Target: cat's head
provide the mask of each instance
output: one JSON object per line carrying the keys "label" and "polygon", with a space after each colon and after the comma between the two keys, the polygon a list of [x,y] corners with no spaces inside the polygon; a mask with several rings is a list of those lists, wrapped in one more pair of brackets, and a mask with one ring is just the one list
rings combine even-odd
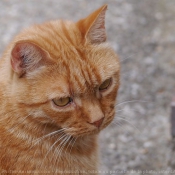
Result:
{"label": "cat's head", "polygon": [[48,123],[53,124],[59,128],[67,128],[66,133],[75,136],[80,136],[95,133],[107,126],[112,120],[115,114],[115,105],[117,93],[119,85],[119,72],[120,68],[118,59],[114,51],[110,48],[106,42],[105,21],[105,13],[108,6],[105,5],[87,17],[75,23],[68,21],[53,21],[38,25],[33,26],[25,30],[15,38],[10,47],[10,69],[12,94],[13,102],[24,111],[25,115],[29,115],[39,123]]}

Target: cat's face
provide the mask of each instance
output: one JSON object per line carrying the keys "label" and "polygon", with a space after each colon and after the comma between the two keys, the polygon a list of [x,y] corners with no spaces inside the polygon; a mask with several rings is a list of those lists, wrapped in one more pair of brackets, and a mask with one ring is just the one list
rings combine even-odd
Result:
{"label": "cat's face", "polygon": [[88,17],[76,23],[61,21],[55,21],[32,27],[17,36],[12,45],[11,58],[13,93],[13,98],[26,115],[31,115],[31,117],[39,123],[50,123],[59,128],[66,128],[65,132],[73,136],[79,136],[92,134],[98,132],[109,124],[112,120],[115,114],[115,104],[119,83],[119,61],[113,50],[105,43],[106,37],[104,27],[104,16],[106,9],[105,5]]}

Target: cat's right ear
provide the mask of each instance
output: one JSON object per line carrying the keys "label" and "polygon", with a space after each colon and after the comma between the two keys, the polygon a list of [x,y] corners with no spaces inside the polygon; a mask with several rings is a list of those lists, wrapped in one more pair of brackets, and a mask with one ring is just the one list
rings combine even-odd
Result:
{"label": "cat's right ear", "polygon": [[95,11],[85,18],[78,21],[77,24],[78,27],[82,35],[85,40],[86,41],[84,42],[89,41],[93,44],[99,44],[106,41],[106,37],[105,22],[105,14],[107,9],[107,5],[103,5],[103,6]]}
{"label": "cat's right ear", "polygon": [[19,76],[19,77],[23,76],[23,75],[35,70],[39,67],[43,65],[46,61],[48,57],[49,56],[47,52],[42,49],[38,46],[32,43],[24,41],[25,42],[20,42],[15,44],[12,50],[11,55],[11,64],[13,71],[17,73]]}

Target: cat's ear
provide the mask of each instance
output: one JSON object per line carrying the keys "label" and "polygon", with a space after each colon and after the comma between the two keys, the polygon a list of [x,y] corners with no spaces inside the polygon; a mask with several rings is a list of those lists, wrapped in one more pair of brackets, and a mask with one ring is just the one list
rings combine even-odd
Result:
{"label": "cat's ear", "polygon": [[23,41],[23,42],[16,43],[13,48],[11,54],[11,64],[13,71],[17,73],[20,77],[21,76],[25,74],[35,70],[41,66],[44,65],[44,61],[45,63],[47,56],[48,58],[48,53],[42,49],[38,46],[34,44],[27,41]]}
{"label": "cat's ear", "polygon": [[91,14],[87,17],[77,22],[77,25],[80,30],[82,34],[86,41],[87,40],[91,40],[89,41],[93,44],[96,44],[101,43],[106,41],[106,37],[105,22],[105,13],[107,9],[107,5],[103,5],[103,6]]}

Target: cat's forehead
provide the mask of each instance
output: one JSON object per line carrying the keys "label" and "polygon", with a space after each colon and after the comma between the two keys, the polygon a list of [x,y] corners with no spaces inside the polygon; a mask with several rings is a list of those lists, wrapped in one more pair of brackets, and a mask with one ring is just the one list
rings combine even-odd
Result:
{"label": "cat's forehead", "polygon": [[[80,31],[73,22],[65,21],[55,21],[44,24],[35,26],[24,32],[20,37],[22,39],[24,38],[30,40],[42,48],[49,53],[50,57],[55,63],[54,67],[51,71],[55,80],[55,86],[60,86],[61,81],[60,76],[64,77],[64,86],[70,87],[66,90],[79,91],[86,91],[91,88],[93,88],[100,85],[105,79],[109,78],[119,71],[119,64],[118,59],[116,55],[112,49],[105,43],[97,44],[83,43]],[[25,35],[27,31],[28,35]]]}
{"label": "cat's forehead", "polygon": [[77,31],[75,26],[71,23],[67,22],[68,23],[61,23],[59,30],[63,32],[61,36],[59,35],[53,39],[55,44],[51,54],[54,53],[53,58],[57,62],[56,70],[60,76],[62,73],[67,80],[67,84],[72,91],[82,91],[82,92],[100,85],[106,79],[111,77],[119,71],[119,64],[118,59],[116,55],[110,47],[105,43],[95,45],[91,44],[82,44],[81,38],[78,31]]}
{"label": "cat's forehead", "polygon": [[[119,72],[119,67],[118,62],[116,58],[111,56],[111,54],[106,51],[107,52],[103,54],[96,48],[94,48],[90,50],[83,53],[78,54],[73,52],[73,50],[71,54],[62,55],[59,59],[57,66],[55,66],[55,71],[58,76],[58,82],[60,81],[59,78],[60,74],[63,78],[66,86],[68,86],[68,91],[72,91],[74,93],[83,93],[89,91],[91,91],[97,87],[104,81],[109,78],[113,77],[115,74]],[[102,46],[104,47],[103,50],[106,46]]]}
{"label": "cat's forehead", "polygon": [[37,32],[37,36],[32,34],[31,37],[35,36],[34,38],[35,42],[47,51],[50,55],[52,60],[54,60],[56,65],[55,71],[58,75],[63,75],[68,78],[69,84],[82,88],[85,86],[94,86],[102,83],[105,79],[111,77],[115,73],[119,71],[119,66],[118,59],[115,54],[106,43],[96,44],[88,44],[83,43],[83,39],[80,32],[76,26],[73,22],[65,21],[54,21],[41,25],[35,27],[33,33]]}

